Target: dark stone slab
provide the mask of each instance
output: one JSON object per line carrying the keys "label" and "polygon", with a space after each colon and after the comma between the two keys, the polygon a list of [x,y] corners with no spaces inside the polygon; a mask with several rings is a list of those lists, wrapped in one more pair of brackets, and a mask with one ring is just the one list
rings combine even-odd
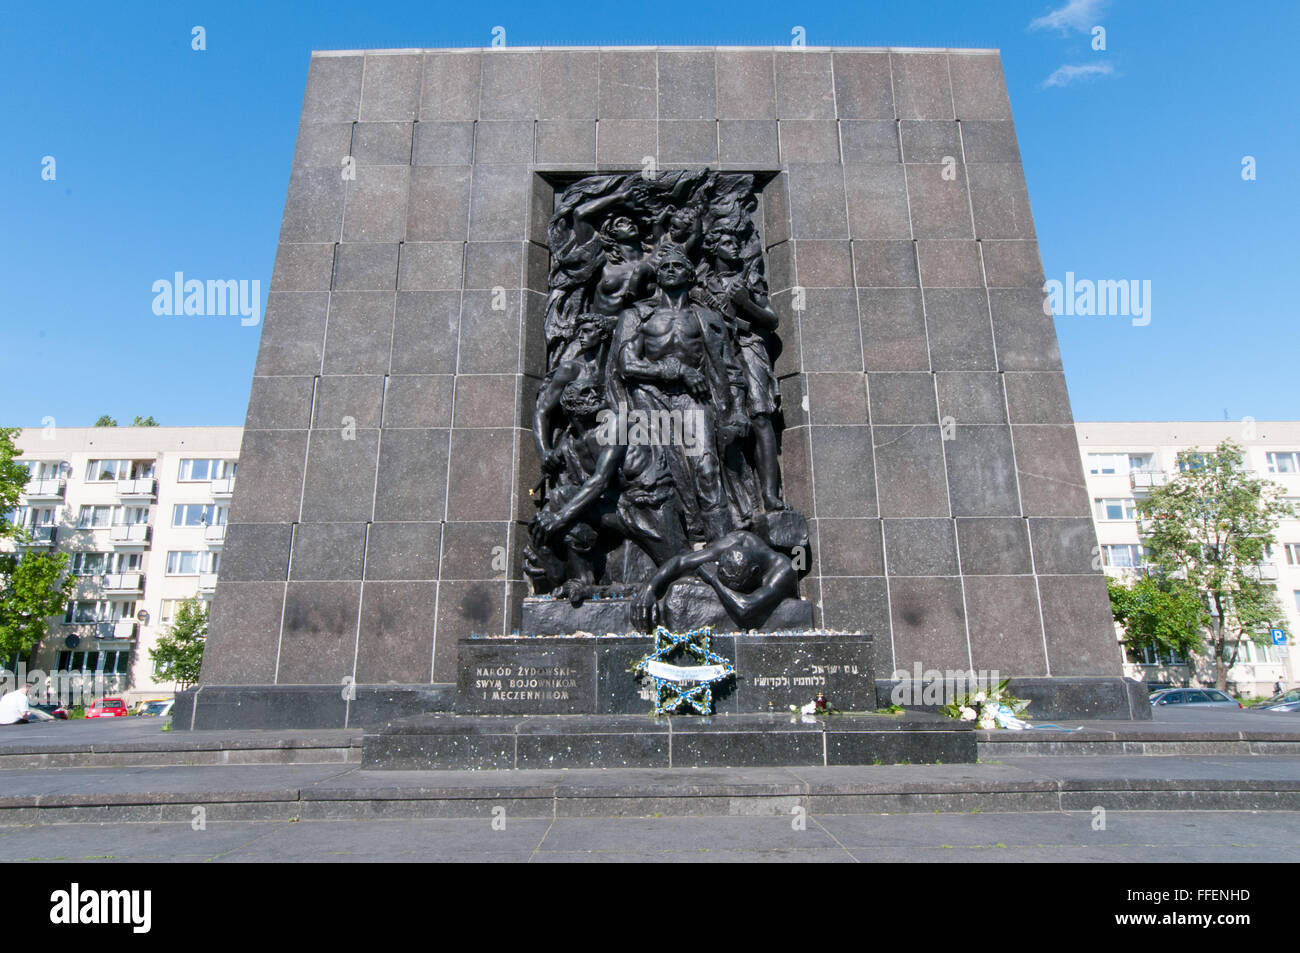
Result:
{"label": "dark stone slab", "polygon": [[516,767],[520,769],[571,768],[616,768],[637,767],[668,768],[670,763],[669,731],[607,732],[575,732],[559,739],[555,728],[523,725],[516,739]]}
{"label": "dark stone slab", "polygon": [[673,732],[673,761],[675,766],[709,767],[718,766],[754,766],[767,765],[816,766],[824,764],[823,734],[820,725],[812,718],[813,724],[769,724],[762,733],[713,730],[721,719],[703,719],[697,726],[689,725]]}
{"label": "dark stone slab", "polygon": [[828,721],[826,737],[826,756],[828,765],[901,764],[939,764],[974,763],[977,759],[977,739],[974,731],[953,730],[951,725],[935,726],[929,730],[908,730],[900,727],[899,731],[838,730],[838,720],[833,718]]}
{"label": "dark stone slab", "polygon": [[587,640],[465,639],[458,644],[457,711],[479,714],[570,714],[596,711],[597,684],[594,643]]}
{"label": "dark stone slab", "polygon": [[[873,426],[875,477],[879,495],[880,514],[895,517],[935,517],[948,515],[948,490],[944,474],[944,453],[940,428],[936,425]],[[823,496],[821,488],[821,464],[817,462],[819,505]],[[832,513],[827,515],[856,515]]]}
{"label": "dark stone slab", "polygon": [[931,518],[883,519],[885,549],[889,576],[957,576],[958,568],[954,521],[946,518],[930,517]]}
{"label": "dark stone slab", "polygon": [[[653,711],[654,697],[651,683],[635,679],[630,673],[634,664],[654,649],[654,639],[640,635],[593,637],[521,637],[463,640],[459,647],[459,712],[494,714],[622,714]],[[785,634],[718,634],[711,639],[711,649],[736,664],[737,677],[715,688],[715,713],[764,712],[809,703],[819,691],[825,692],[835,706],[844,711],[870,710],[874,706],[873,641],[869,635],[806,632]]]}
{"label": "dark stone slab", "polygon": [[[899,715],[836,715],[818,717],[789,714],[746,714],[652,718],[638,715],[574,717],[570,716],[476,717],[439,714],[410,717],[366,732],[362,747],[362,769],[401,770],[478,769],[728,767],[859,765],[894,763],[973,763],[976,759],[977,734],[968,725],[927,713],[909,712]],[[568,793],[575,796],[627,796],[609,790],[609,785],[587,781]],[[655,792],[661,784],[652,778],[636,778],[643,791]],[[528,797],[530,792],[511,783],[510,793]],[[702,778],[700,784],[712,790],[719,780]],[[538,790],[530,796],[551,798],[552,790]],[[426,787],[422,796],[437,796],[439,789]],[[610,777],[615,789],[622,783]]]}
{"label": "dark stone slab", "polygon": [[720,50],[716,54],[717,92],[717,114],[720,119],[755,120],[768,120],[776,118],[773,54],[767,50]]}
{"label": "dark stone slab", "polygon": [[366,582],[363,586],[357,646],[356,678],[365,683],[431,681],[434,632],[433,610],[437,599],[437,584],[433,581],[403,581]]}
{"label": "dark stone slab", "polygon": [[956,522],[959,551],[963,573],[967,575],[1003,575],[1032,573],[1032,569],[1026,521],[1020,518],[958,518]]}
{"label": "dark stone slab", "polygon": [[[1119,677],[1015,677],[1013,673],[1001,672],[1001,678],[1010,677],[1009,690],[1014,696],[1031,701],[1027,716],[1035,722],[1089,720],[1126,721],[1150,721],[1152,716],[1146,688],[1140,681]],[[887,707],[894,698],[925,699],[926,683],[915,679],[895,680],[881,678],[876,681],[878,707]],[[948,699],[967,690],[966,684],[946,679],[943,687],[935,690]],[[1016,731],[1015,739],[1042,738]],[[932,711],[936,706],[906,705],[924,711]],[[1010,740],[1012,736],[1009,732],[998,736]]]}
{"label": "dark stone slab", "polygon": [[629,600],[622,598],[589,599],[577,608],[566,600],[542,597],[529,597],[524,600],[522,611],[521,632],[524,636],[558,635],[576,632],[625,634],[636,630],[632,623]]}
{"label": "dark stone slab", "polygon": [[787,710],[791,705],[804,706],[820,692],[840,711],[869,711],[875,708],[874,675],[872,665],[872,639],[868,634],[818,637],[796,636],[741,637],[737,639],[738,694],[745,711]]}
{"label": "dark stone slab", "polygon": [[283,581],[287,576],[289,559],[291,526],[281,523],[241,523],[227,525],[221,568],[221,579],[228,581]]}
{"label": "dark stone slab", "polygon": [[1034,576],[972,576],[964,580],[965,596],[973,667],[977,670],[990,670],[1025,676],[1047,675],[1046,654],[1043,642],[1037,589]]}
{"label": "dark stone slab", "polygon": [[1031,700],[1030,712],[1035,720],[1061,719],[1151,720],[1151,709],[1148,690],[1140,681],[1124,678],[1059,677],[1055,678],[1013,678],[1009,687],[1016,696]]}
{"label": "dark stone slab", "polygon": [[431,684],[409,685],[272,685],[245,684],[241,685],[203,685],[177,694],[172,723],[174,731],[231,729],[381,727],[396,719],[449,709],[453,686]]}

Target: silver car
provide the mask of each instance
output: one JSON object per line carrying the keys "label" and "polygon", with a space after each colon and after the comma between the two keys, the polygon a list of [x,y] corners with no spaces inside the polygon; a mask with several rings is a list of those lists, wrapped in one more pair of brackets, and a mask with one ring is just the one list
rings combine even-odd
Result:
{"label": "silver car", "polygon": [[1239,702],[1218,689],[1200,689],[1181,688],[1164,690],[1151,694],[1150,699],[1152,706],[1175,706],[1189,708],[1228,708],[1239,709],[1243,707]]}

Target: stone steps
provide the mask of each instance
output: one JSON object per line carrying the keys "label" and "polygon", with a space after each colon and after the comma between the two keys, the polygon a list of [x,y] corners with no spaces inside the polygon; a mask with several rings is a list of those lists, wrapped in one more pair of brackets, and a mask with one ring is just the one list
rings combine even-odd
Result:
{"label": "stone steps", "polygon": [[972,763],[977,758],[973,726],[932,714],[908,712],[897,715],[849,714],[818,717],[792,714],[740,713],[709,717],[681,716],[654,718],[644,715],[569,716],[471,716],[435,714],[403,719],[365,734],[361,764],[369,770],[483,770],[487,769],[736,767]]}
{"label": "stone steps", "polygon": [[503,771],[366,771],[354,765],[236,766],[0,771],[0,825],[112,822],[189,823],[201,815],[206,823],[240,820],[449,818],[538,817],[629,816],[778,816],[803,811],[825,815],[895,813],[1044,812],[1094,810],[1300,810],[1300,758],[1064,758],[1012,758],[997,764],[894,765],[853,767]]}

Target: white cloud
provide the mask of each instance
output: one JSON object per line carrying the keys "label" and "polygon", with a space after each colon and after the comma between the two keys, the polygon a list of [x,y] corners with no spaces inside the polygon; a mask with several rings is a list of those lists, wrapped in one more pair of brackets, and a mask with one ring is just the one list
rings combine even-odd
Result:
{"label": "white cloud", "polygon": [[1035,19],[1030,24],[1029,29],[1055,29],[1067,34],[1072,30],[1088,33],[1097,23],[1108,0],[1069,0],[1064,6]]}
{"label": "white cloud", "polygon": [[1078,66],[1072,65],[1062,65],[1043,82],[1043,87],[1052,87],[1069,85],[1077,80],[1089,80],[1104,76],[1113,75],[1114,71],[1112,66],[1107,63],[1099,63]]}

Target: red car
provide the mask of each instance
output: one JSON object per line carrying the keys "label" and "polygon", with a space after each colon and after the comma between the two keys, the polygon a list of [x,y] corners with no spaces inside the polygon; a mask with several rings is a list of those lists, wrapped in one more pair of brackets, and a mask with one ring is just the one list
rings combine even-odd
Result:
{"label": "red car", "polygon": [[93,703],[85,712],[85,718],[108,718],[129,716],[129,711],[123,699],[119,697],[108,697]]}

